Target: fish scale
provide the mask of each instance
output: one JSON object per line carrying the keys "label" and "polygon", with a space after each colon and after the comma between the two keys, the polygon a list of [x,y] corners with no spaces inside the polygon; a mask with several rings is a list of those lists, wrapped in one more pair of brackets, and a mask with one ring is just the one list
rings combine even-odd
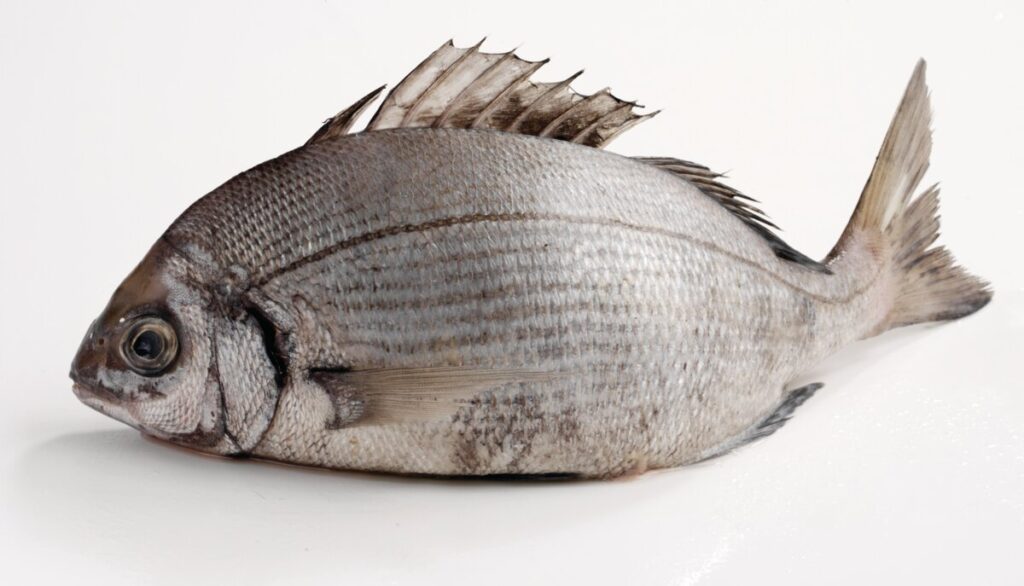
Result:
{"label": "fish scale", "polygon": [[[639,397],[677,423],[666,433],[686,434],[687,419],[701,411],[685,398],[706,379],[746,386],[749,373],[757,373],[754,411],[761,413],[779,400],[783,383],[799,365],[766,375],[758,358],[779,342],[767,337],[752,345],[742,325],[749,315],[785,315],[793,312],[791,296],[777,295],[779,307],[766,307],[760,295],[715,300],[710,292],[739,278],[729,271],[751,273],[740,278],[771,288],[770,273],[741,265],[723,271],[720,259],[692,241],[599,225],[576,227],[555,221],[499,222],[452,226],[425,234],[405,233],[364,243],[272,279],[264,288],[267,295],[281,305],[300,294],[309,306],[327,309],[305,318],[319,332],[325,323],[344,325],[327,340],[310,336],[309,351],[320,363],[347,364],[352,368],[398,367],[425,363],[488,367],[528,366],[568,373],[604,365],[590,384],[577,378],[502,391],[510,397],[508,405],[491,407],[490,420],[517,414],[516,397],[571,397],[560,401],[537,401],[536,421],[560,421],[584,432],[577,444],[595,443],[582,451],[596,450],[607,433],[625,434],[635,423],[620,415]],[[563,212],[565,202],[548,200],[566,192],[601,195],[602,189],[588,190],[589,185],[607,185],[605,166],[599,163],[559,174],[569,183],[562,189],[548,177],[541,183],[549,195],[516,196],[525,189],[518,183],[499,184],[503,169],[488,177],[479,165],[472,165],[474,180],[502,188],[484,190],[458,177],[434,175],[440,184],[417,182],[416,190],[472,203],[459,210],[457,204],[433,206],[448,213],[489,213],[488,200],[499,210]],[[340,447],[355,439],[362,446],[373,445],[376,430],[361,429],[319,432],[315,426],[306,443],[333,446],[305,463],[338,467],[393,468],[388,449],[375,452],[382,460],[371,462],[364,452],[358,459]],[[665,177],[670,189],[616,193],[620,215],[613,217],[643,228],[657,206],[629,205],[631,197],[659,199],[665,217],[686,215],[687,196],[704,198],[686,183]],[[490,133],[448,132],[453,146],[439,145],[438,134],[419,132],[441,158],[492,156],[506,137]],[[450,422],[440,421],[427,433],[422,422],[407,425],[418,440],[388,438],[436,453],[455,452]],[[570,463],[540,453],[516,459],[517,473],[559,472],[571,468]],[[510,446],[489,446],[490,459],[475,461],[475,470],[441,469],[444,473],[507,472]],[[385,194],[358,193],[380,206],[365,209],[368,219],[348,214],[339,221],[380,231],[378,208],[392,209]],[[661,465],[670,453],[679,458],[678,439],[668,436],[662,453],[646,450],[650,465]],[[568,404],[604,406],[590,417],[560,415]],[[390,299],[389,285],[416,299],[432,299],[418,308]],[[616,467],[628,467],[637,447],[626,442],[612,461]],[[413,226],[431,217],[411,215],[388,214],[393,223]],[[505,297],[479,302],[482,290],[513,286]],[[579,216],[605,207],[600,200],[573,206]],[[299,370],[317,365],[304,362],[301,345],[292,364]],[[779,262],[753,235],[748,240],[762,247],[763,262]],[[675,324],[701,323],[697,336]],[[571,145],[550,142],[554,158]],[[423,151],[413,138],[402,136],[403,145]],[[552,241],[557,245],[548,256],[536,252]],[[740,429],[724,429],[719,421],[716,432],[728,437]],[[797,354],[802,342],[779,350]],[[647,379],[674,381],[653,388]],[[304,404],[296,407],[298,419],[311,408]],[[747,228],[736,222],[737,238],[742,238]],[[274,447],[274,428],[263,441]],[[705,309],[727,307],[729,316]],[[475,259],[474,264],[460,263],[464,255]],[[822,276],[797,268],[811,279]],[[399,194],[403,202],[422,201]],[[701,359],[705,352],[713,353],[715,360]],[[629,366],[642,365],[642,377]],[[566,285],[561,291],[549,287],[560,282]],[[376,148],[370,147],[363,156],[372,157]],[[408,469],[412,472],[435,472],[440,470]],[[572,392],[582,385],[589,393]],[[405,260],[419,269],[408,271]]]}

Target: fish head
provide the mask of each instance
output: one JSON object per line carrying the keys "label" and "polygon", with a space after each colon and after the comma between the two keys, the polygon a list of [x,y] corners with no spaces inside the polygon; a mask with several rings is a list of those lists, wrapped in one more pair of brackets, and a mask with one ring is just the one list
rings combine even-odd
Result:
{"label": "fish head", "polygon": [[213,319],[209,312],[209,298],[200,282],[196,265],[161,239],[115,291],[106,307],[89,328],[72,363],[70,374],[76,396],[88,406],[149,435],[208,452],[231,453],[230,441],[225,438],[223,408],[211,350]]}

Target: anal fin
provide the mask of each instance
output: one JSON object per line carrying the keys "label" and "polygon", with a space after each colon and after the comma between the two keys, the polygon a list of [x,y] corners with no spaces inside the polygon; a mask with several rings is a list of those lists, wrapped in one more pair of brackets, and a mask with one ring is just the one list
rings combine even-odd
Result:
{"label": "anal fin", "polygon": [[824,383],[812,383],[791,391],[779,406],[767,417],[752,430],[744,444],[770,435],[782,427],[792,416],[796,409],[812,396],[816,391],[823,387]]}
{"label": "anal fin", "polygon": [[812,383],[788,392],[785,398],[772,412],[759,422],[740,435],[709,451],[697,461],[703,461],[716,458],[752,442],[770,435],[782,427],[792,416],[796,409],[812,396],[816,391],[823,387],[824,383]]}

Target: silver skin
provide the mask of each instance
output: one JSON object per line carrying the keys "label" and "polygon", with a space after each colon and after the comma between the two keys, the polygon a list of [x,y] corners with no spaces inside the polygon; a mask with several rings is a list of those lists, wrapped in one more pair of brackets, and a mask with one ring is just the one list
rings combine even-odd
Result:
{"label": "silver skin", "polygon": [[[552,474],[611,477],[691,463],[723,453],[757,435],[758,426],[780,408],[794,378],[840,347],[893,326],[902,285],[891,236],[853,221],[822,272],[779,258],[762,235],[687,180],[643,162],[568,142],[491,130],[405,128],[336,136],[304,146],[237,176],[193,205],[168,229],[90,329],[72,368],[76,393],[85,403],[151,435],[211,453],[250,456],[321,467],[439,475]],[[135,373],[125,355],[130,328],[140,316],[155,316],[173,326],[180,348],[173,364],[155,376]],[[386,409],[405,400],[422,368],[450,379],[459,396],[447,397],[444,383],[432,390],[438,401],[452,400],[452,409],[398,410],[383,418],[360,417],[373,400]],[[348,380],[341,393],[314,373]],[[466,393],[465,371],[477,381],[502,372]],[[408,373],[403,387],[387,376]]]}
{"label": "silver skin", "polygon": [[[168,230],[152,255],[164,255],[151,276],[173,291],[166,304],[179,323],[190,325],[182,337],[191,354],[161,386],[173,389],[166,398],[135,400],[130,417],[138,427],[162,437],[213,428],[191,412],[221,394],[232,435],[206,449],[223,453],[244,450],[256,456],[327,467],[437,474],[560,473],[606,476],[644,467],[675,466],[710,456],[778,405],[790,380],[830,352],[874,329],[887,313],[887,286],[871,256],[853,252],[836,261],[830,276],[778,259],[760,236],[697,189],[671,174],[614,154],[557,141],[486,131],[409,129],[358,134],[300,149],[238,176],[196,204]],[[334,411],[323,389],[308,380],[309,369],[337,365],[354,370],[434,366],[533,369],[563,374],[552,381],[506,386],[486,393],[446,420],[328,430]],[[255,303],[290,327],[287,380],[276,405],[274,373],[257,323],[240,306]],[[338,250],[312,263],[291,266],[332,245]],[[213,349],[217,355],[217,376],[208,381]],[[391,233],[394,226],[422,227]]]}

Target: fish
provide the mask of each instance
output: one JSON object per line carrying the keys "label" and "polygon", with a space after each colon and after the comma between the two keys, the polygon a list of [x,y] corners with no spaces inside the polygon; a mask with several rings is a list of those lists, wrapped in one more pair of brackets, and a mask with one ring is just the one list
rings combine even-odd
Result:
{"label": "fish", "polygon": [[931,109],[923,59],[914,70],[848,224],[827,256],[817,261],[788,245],[758,203],[704,165],[668,156],[630,158],[603,148],[622,133],[657,114],[604,90],[586,96],[571,89],[576,75],[553,83],[533,80],[545,62],[447,43],[432,53],[387,94],[361,131],[353,128],[384,92],[383,85],[325,121],[305,144],[232,178],[194,203],[172,223],[118,288],[84,337],[71,366],[74,393],[86,405],[153,437],[206,453],[336,469],[416,475],[617,478],[714,459],[778,430],[823,384],[794,385],[809,368],[855,341],[911,324],[954,320],[976,312],[992,298],[991,285],[963,269],[937,240],[939,187],[920,187],[931,153]]}

